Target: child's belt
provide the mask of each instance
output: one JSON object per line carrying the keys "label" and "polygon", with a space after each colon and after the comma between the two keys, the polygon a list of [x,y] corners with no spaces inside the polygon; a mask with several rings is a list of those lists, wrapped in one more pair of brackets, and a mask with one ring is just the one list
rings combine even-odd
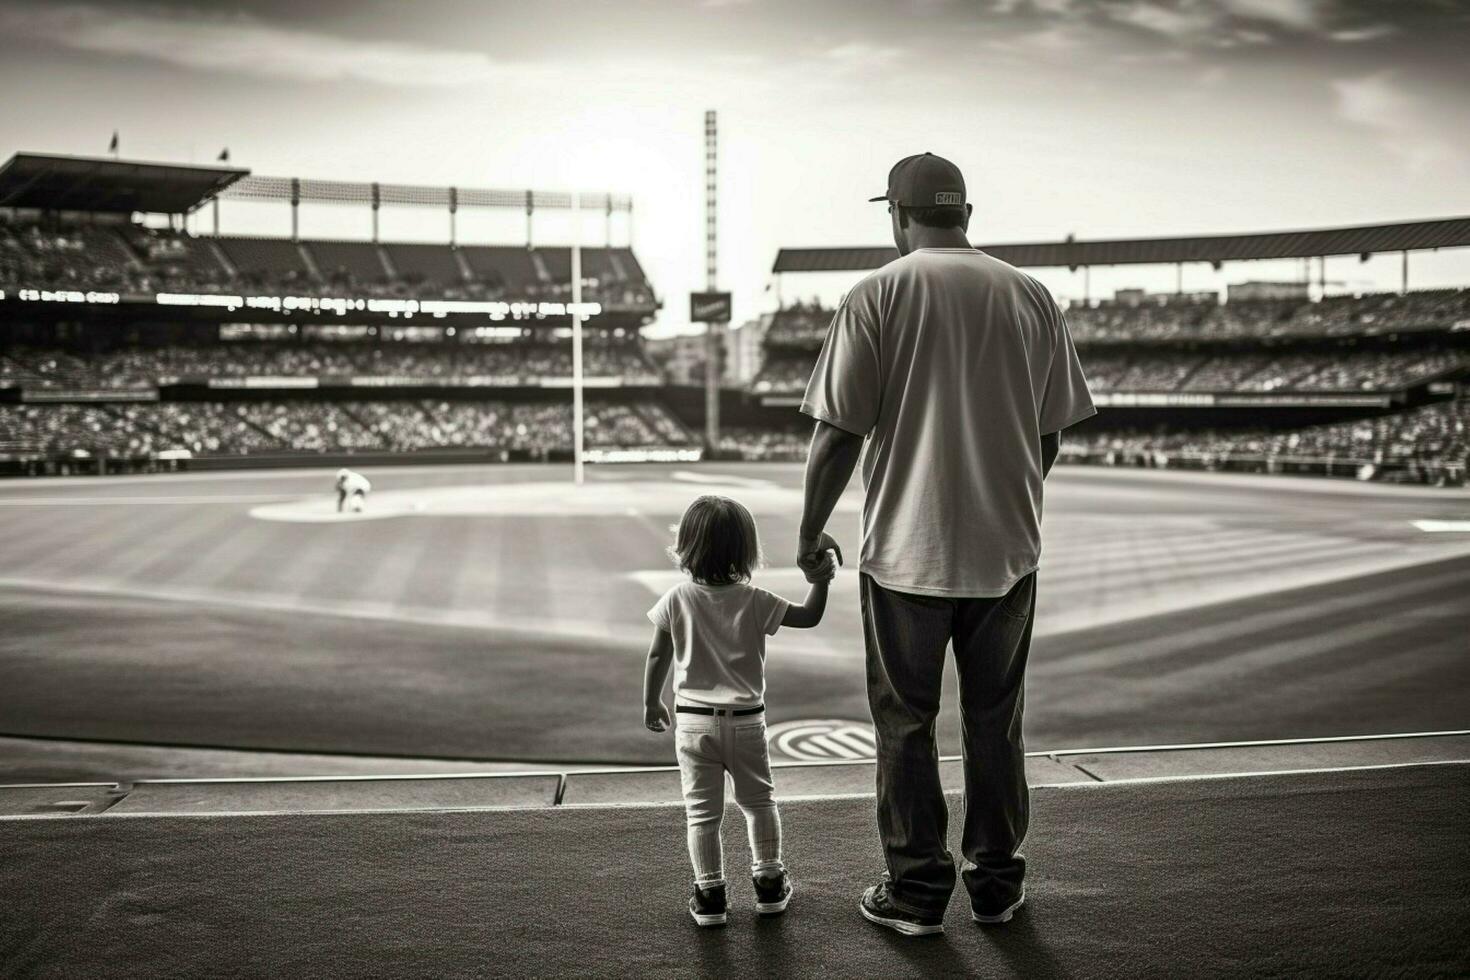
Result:
{"label": "child's belt", "polygon": [[732,709],[676,704],[675,711],[679,713],[689,713],[703,715],[712,715],[747,716],[764,712],[764,704],[748,708]]}

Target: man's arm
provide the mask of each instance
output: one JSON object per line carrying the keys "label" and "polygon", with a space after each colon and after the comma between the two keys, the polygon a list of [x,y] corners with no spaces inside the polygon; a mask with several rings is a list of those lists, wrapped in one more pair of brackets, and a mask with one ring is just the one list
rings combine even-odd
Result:
{"label": "man's arm", "polygon": [[805,629],[817,626],[823,617],[828,598],[829,580],[820,580],[811,583],[805,602],[801,605],[789,605],[780,625],[785,627]]}
{"label": "man's arm", "polygon": [[817,421],[806,465],[804,485],[804,504],[798,548],[798,564],[813,560],[821,551],[836,549],[838,561],[842,560],[840,549],[832,538],[823,532],[837,502],[850,480],[862,450],[863,438],[823,421]]}
{"label": "man's arm", "polygon": [[1048,474],[1059,455],[1061,442],[1060,437],[1060,431],[1042,435],[1041,440],[1042,470],[1044,480]]}
{"label": "man's arm", "polygon": [[673,721],[663,699],[663,691],[673,659],[673,641],[669,630],[656,629],[651,643],[646,664],[644,684],[645,725],[650,731],[661,732],[666,730]]}

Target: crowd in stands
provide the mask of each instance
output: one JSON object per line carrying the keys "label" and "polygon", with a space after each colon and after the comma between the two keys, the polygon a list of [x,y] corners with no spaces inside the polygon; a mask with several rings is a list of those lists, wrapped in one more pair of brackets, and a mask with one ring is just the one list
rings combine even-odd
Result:
{"label": "crowd in stands", "polygon": [[[13,384],[26,388],[87,390],[148,388],[185,379],[260,377],[384,377],[422,379],[428,384],[468,378],[491,378],[507,384],[546,377],[565,378],[572,374],[570,341],[553,344],[406,343],[354,344],[337,342],[291,343],[243,341],[229,344],[122,348],[86,355],[54,349],[20,346],[0,348],[0,385]],[[637,342],[583,343],[583,372],[590,377],[619,377],[626,383],[656,384],[660,374]]]}
{"label": "crowd in stands", "polygon": [[[1186,463],[1215,467],[1244,462],[1336,460],[1340,466],[1355,469],[1368,467],[1364,475],[1374,476],[1387,466],[1429,482],[1446,475],[1463,482],[1470,459],[1470,396],[1398,413],[1366,419],[1282,430],[1071,430],[1063,440],[1063,459],[1117,465],[1164,467]],[[811,437],[809,423],[770,428],[728,427],[722,433],[721,454],[752,460],[805,461]]]}
{"label": "crowd in stands", "polygon": [[1064,311],[1074,340],[1079,343],[1121,341],[1308,336],[1339,336],[1470,325],[1470,289],[1444,289],[1436,290],[1327,297],[1317,303],[1304,300],[1239,300],[1227,303],[1190,301],[1148,302],[1138,305],[1108,301],[1094,305],[1074,304]]}
{"label": "crowd in stands", "polygon": [[[101,405],[75,404],[0,404],[0,442],[10,454],[93,455],[143,457],[167,451],[186,451],[195,455],[235,455],[267,452],[404,451],[443,448],[468,448],[525,452],[536,455],[572,449],[572,409],[569,402],[451,401],[444,400],[344,401],[289,401],[116,403]],[[591,448],[660,448],[689,445],[691,436],[663,406],[653,402],[629,403],[588,399],[585,417],[586,445]]]}
{"label": "crowd in stands", "polygon": [[1091,431],[1065,438],[1063,454],[1114,463],[1145,462],[1150,465],[1168,465],[1171,459],[1182,457],[1211,458],[1220,461],[1244,457],[1337,458],[1350,463],[1444,465],[1464,467],[1470,454],[1470,396],[1393,414],[1289,430]]}
{"label": "crowd in stands", "polygon": [[[1436,327],[1470,326],[1470,289],[1442,289],[1394,293],[1372,293],[1359,296],[1329,296],[1316,303],[1305,300],[1237,300],[1226,304],[1190,297],[1138,303],[1107,301],[1095,304],[1074,303],[1064,311],[1073,337],[1079,343],[1153,341],[1294,336],[1342,336]],[[768,346],[818,348],[825,338],[834,311],[816,302],[798,302],[775,312],[765,340]]]}
{"label": "crowd in stands", "polygon": [[827,334],[834,312],[824,307],[817,301],[793,303],[778,310],[773,316],[764,340],[767,347],[785,347],[814,348],[820,346]]}
{"label": "crowd in stands", "polygon": [[1093,391],[1351,391],[1391,390],[1407,387],[1436,377],[1470,369],[1470,349],[1434,348],[1267,353],[1259,352],[1220,354],[1154,351],[1127,355],[1094,351],[1083,351],[1082,358]]}
{"label": "crowd in stands", "polygon": [[[257,294],[381,298],[426,298],[482,301],[565,302],[571,299],[570,267],[566,247],[541,250],[504,247],[325,241],[196,236],[134,224],[102,224],[51,228],[33,224],[0,222],[0,288],[89,289],[130,294],[237,291]],[[583,251],[583,300],[614,308],[651,309],[658,301],[630,249],[586,247]]]}
{"label": "crowd in stands", "polygon": [[27,286],[81,290],[115,289],[134,270],[122,241],[114,236],[110,229],[82,227],[54,233],[45,232],[35,226],[0,223],[0,286]]}
{"label": "crowd in stands", "polygon": [[[1125,352],[1090,347],[1079,352],[1093,392],[1320,391],[1376,391],[1400,389],[1442,376],[1470,370],[1470,348],[1437,347],[1367,350],[1321,350],[1306,352],[1246,352],[1208,353],[1191,350],[1155,349]],[[752,384],[753,393],[801,394],[810,376],[815,355],[769,357]]]}
{"label": "crowd in stands", "polygon": [[762,428],[743,426],[729,426],[722,428],[719,449],[721,454],[754,461],[804,461],[811,443],[812,427],[810,422],[782,427]]}
{"label": "crowd in stands", "polygon": [[804,391],[812,373],[816,357],[814,353],[803,356],[784,356],[775,354],[768,348],[767,355],[751,385],[751,390],[757,394],[777,393],[786,394],[800,394]]}

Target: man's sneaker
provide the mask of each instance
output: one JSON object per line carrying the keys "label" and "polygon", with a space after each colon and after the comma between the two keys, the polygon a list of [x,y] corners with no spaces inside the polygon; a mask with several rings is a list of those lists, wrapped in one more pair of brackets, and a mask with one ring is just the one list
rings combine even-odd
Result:
{"label": "man's sneaker", "polygon": [[[1025,891],[1023,887],[1018,897],[1013,900],[1000,899],[988,907],[981,907],[972,900],[971,908],[973,921],[983,925],[1001,924],[1010,921],[1015,913],[1023,904],[1025,900]],[[1007,901],[1009,904],[1000,904]]]}
{"label": "man's sneaker", "polygon": [[706,888],[702,888],[695,884],[689,903],[689,910],[692,917],[699,926],[704,927],[724,925],[727,920],[726,888],[724,883]]}
{"label": "man's sneaker", "polygon": [[793,887],[787,874],[783,871],[774,877],[753,876],[752,880],[754,885],[756,897],[755,909],[758,915],[771,916],[778,915],[786,911],[793,891]]}
{"label": "man's sneaker", "polygon": [[943,918],[914,915],[895,906],[888,892],[888,886],[885,882],[871,887],[864,892],[860,905],[861,914],[871,922],[894,930],[905,935],[916,936],[940,934],[944,932]]}

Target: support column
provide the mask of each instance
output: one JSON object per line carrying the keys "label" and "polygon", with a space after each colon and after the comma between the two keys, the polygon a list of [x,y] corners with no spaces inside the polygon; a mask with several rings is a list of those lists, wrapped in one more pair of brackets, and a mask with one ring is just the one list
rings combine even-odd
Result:
{"label": "support column", "polygon": [[371,241],[378,244],[379,238],[380,188],[378,182],[372,182],[371,187],[372,231]]}
{"label": "support column", "polygon": [[1402,253],[1402,266],[1401,293],[1406,294],[1409,290],[1409,251],[1405,249]]}
{"label": "support column", "polygon": [[533,191],[527,190],[525,196],[526,220],[526,246],[528,250],[534,247],[533,242],[533,218],[534,206]]}
{"label": "support column", "polygon": [[453,187],[449,187],[449,243],[451,247],[455,247],[457,243],[457,229],[456,225],[457,205],[457,189]]}
{"label": "support column", "polygon": [[[717,126],[716,111],[710,110],[705,113],[706,272],[706,291],[713,292],[717,290]],[[706,354],[705,377],[706,401],[705,437],[706,451],[712,453],[717,450],[720,431],[720,368],[723,333],[723,323],[707,322],[706,327]]]}
{"label": "support column", "polygon": [[572,355],[574,483],[580,486],[584,480],[583,333],[580,306],[582,298],[580,193],[574,191],[572,197],[573,231],[571,253]]}
{"label": "support column", "polygon": [[291,178],[291,238],[293,242],[299,240],[299,215],[300,193],[300,178]]}

